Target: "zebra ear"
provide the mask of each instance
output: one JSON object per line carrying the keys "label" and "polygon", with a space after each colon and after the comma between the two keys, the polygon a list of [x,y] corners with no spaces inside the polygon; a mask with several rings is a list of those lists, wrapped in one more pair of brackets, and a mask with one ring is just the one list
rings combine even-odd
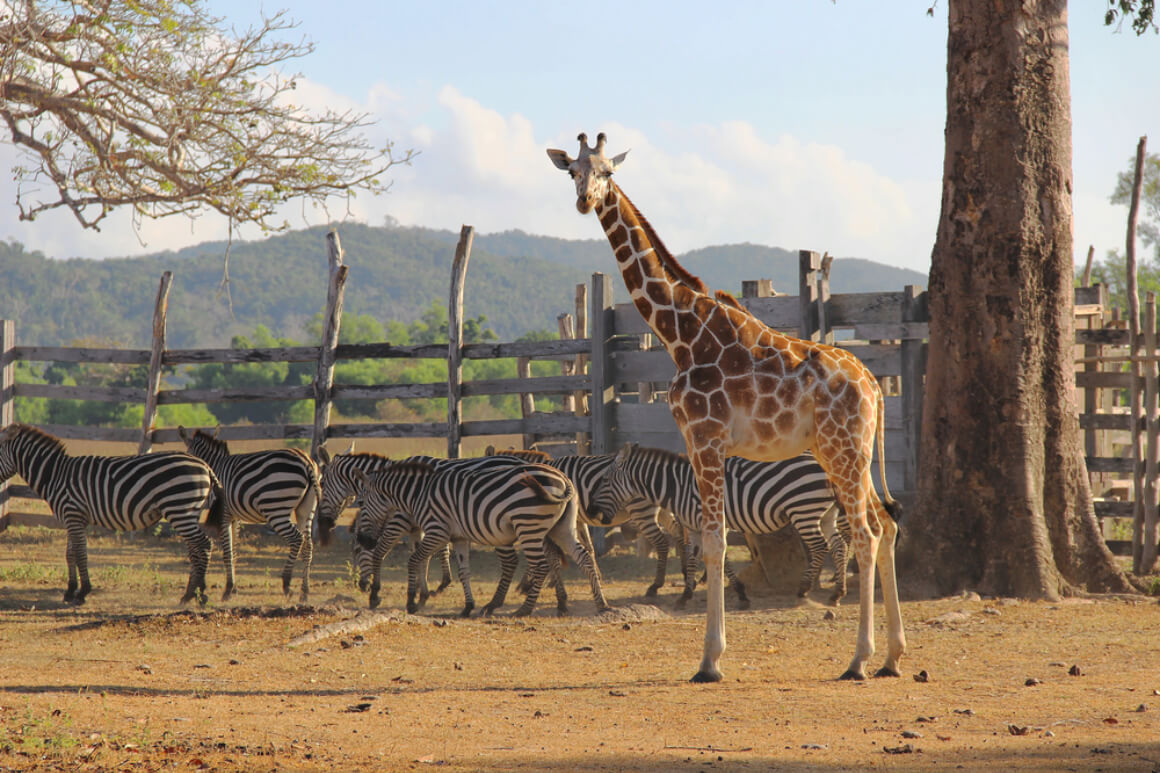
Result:
{"label": "zebra ear", "polygon": [[489,456],[487,457],[495,456],[497,453],[496,447],[493,445],[488,445],[484,452],[484,456]]}
{"label": "zebra ear", "polygon": [[346,456],[354,453],[355,442],[353,439],[345,452],[343,452]]}
{"label": "zebra ear", "polygon": [[317,451],[319,459],[321,460],[323,464],[329,464],[331,460],[330,454],[325,447],[326,446],[320,445]]}
{"label": "zebra ear", "polygon": [[211,437],[216,440],[222,428],[220,424],[214,429]]}
{"label": "zebra ear", "polygon": [[634,450],[634,444],[625,444],[619,451],[616,458],[616,462],[619,464],[623,464],[627,460]]}
{"label": "zebra ear", "polygon": [[178,428],[179,437],[184,441],[188,441],[188,437],[187,432],[185,427],[179,424]]}

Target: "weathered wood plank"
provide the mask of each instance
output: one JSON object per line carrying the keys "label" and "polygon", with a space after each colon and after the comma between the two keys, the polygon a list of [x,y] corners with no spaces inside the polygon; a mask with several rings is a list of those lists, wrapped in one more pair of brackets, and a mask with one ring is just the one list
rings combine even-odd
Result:
{"label": "weathered wood plank", "polygon": [[1081,429],[1108,430],[1117,430],[1130,431],[1132,427],[1132,416],[1126,413],[1122,414],[1081,414],[1079,417]]}
{"label": "weathered wood plank", "polygon": [[1125,476],[1129,476],[1133,473],[1135,466],[1134,460],[1130,458],[1108,457],[1089,457],[1086,457],[1086,465],[1089,473],[1110,473]]}
{"label": "weathered wood plank", "polygon": [[464,421],[463,426],[463,436],[515,435],[524,434],[547,435],[565,435],[588,430],[590,423],[588,418],[560,412],[547,413],[543,412],[536,412],[523,419]]}
{"label": "weathered wood plank", "polygon": [[147,394],[143,388],[125,387],[83,386],[47,384],[14,384],[14,394],[18,397],[37,397],[53,399],[69,399],[90,400],[102,402],[120,402],[143,403]]}
{"label": "weathered wood plank", "polygon": [[[40,428],[61,439],[87,440],[128,443],[135,447],[140,439],[140,430],[135,428],[120,428],[65,425],[41,424]],[[126,455],[132,452],[128,449]]]}
{"label": "weathered wood plank", "polygon": [[1076,373],[1076,386],[1080,388],[1130,388],[1132,380],[1132,374],[1127,372],[1080,371]]}
{"label": "weathered wood plank", "polygon": [[360,399],[371,400],[394,399],[427,399],[446,398],[448,394],[448,385],[444,382],[439,383],[372,385],[335,385],[332,390],[334,399]]}
{"label": "weathered wood plank", "polygon": [[586,376],[552,376],[523,379],[503,379],[477,380],[463,383],[462,391],[463,397],[489,395],[522,394],[569,394],[587,385],[589,381]]}
{"label": "weathered wood plank", "polygon": [[453,259],[449,304],[448,383],[447,409],[448,413],[448,437],[447,458],[459,458],[461,454],[462,399],[463,395],[462,372],[463,353],[462,349],[464,316],[463,311],[464,285],[473,242],[474,230],[472,226],[463,225]]}
{"label": "weathered wood plank", "polygon": [[538,359],[572,358],[579,354],[588,354],[591,349],[591,342],[586,338],[578,339],[526,342],[500,343],[477,343],[464,345],[462,349],[464,359],[487,359],[528,357]]}
{"label": "weathered wood plank", "polygon": [[162,358],[165,347],[166,319],[169,293],[172,285],[172,272],[164,271],[160,280],[159,288],[155,303],[152,332],[152,344],[142,423],[142,434],[137,452],[142,454],[149,451],[152,443],[151,434],[154,427],[158,404],[157,400],[161,382],[162,370]]}
{"label": "weathered wood plank", "polygon": [[291,386],[251,387],[240,389],[189,389],[163,390],[159,395],[159,404],[204,403],[243,401],[265,401],[313,399],[315,390],[311,384],[302,386]]}
{"label": "weathered wood plank", "polygon": [[1104,328],[1089,330],[1076,330],[1076,344],[1111,345],[1128,346],[1130,337],[1127,329]]}
{"label": "weathered wood plank", "polygon": [[332,390],[337,348],[339,338],[344,300],[344,289],[349,269],[344,264],[344,253],[338,231],[332,228],[327,234],[328,278],[327,305],[323,317],[324,327],[312,390],[314,401],[314,418],[311,438],[310,457],[320,463],[319,449],[326,439],[333,398]]}
{"label": "weathered wood plank", "polygon": [[13,349],[16,359],[26,361],[43,361],[89,363],[142,364],[148,364],[150,357],[150,350],[107,349],[102,348],[58,347],[18,346]]}
{"label": "weathered wood plank", "polygon": [[854,338],[862,340],[924,340],[929,338],[929,322],[900,322],[896,321],[892,323],[878,323],[868,324],[858,323],[854,325]]}

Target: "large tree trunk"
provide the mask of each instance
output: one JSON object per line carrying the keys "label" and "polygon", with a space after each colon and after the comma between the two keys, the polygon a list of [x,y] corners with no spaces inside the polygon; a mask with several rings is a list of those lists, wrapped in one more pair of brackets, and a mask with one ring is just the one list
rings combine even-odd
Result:
{"label": "large tree trunk", "polygon": [[952,0],[949,4],[947,119],[942,207],[930,278],[930,339],[917,513],[903,523],[902,569],[914,590],[942,593],[971,589],[986,593],[1050,599],[1074,590],[1121,591],[1132,589],[1103,542],[1095,519],[1075,404],[1074,373],[1071,134],[1066,0]]}

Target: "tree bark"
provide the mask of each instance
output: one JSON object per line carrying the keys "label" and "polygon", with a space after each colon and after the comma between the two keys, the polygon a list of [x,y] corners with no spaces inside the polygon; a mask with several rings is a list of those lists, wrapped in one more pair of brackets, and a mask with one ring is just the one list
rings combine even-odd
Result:
{"label": "tree bark", "polygon": [[952,0],[949,5],[947,116],[942,206],[930,277],[930,339],[917,509],[904,523],[901,567],[912,590],[943,594],[968,589],[990,594],[1051,599],[1077,590],[1124,591],[1132,589],[1102,540],[1094,513],[1076,407],[1073,358],[1074,349],[1071,136],[1066,0]]}

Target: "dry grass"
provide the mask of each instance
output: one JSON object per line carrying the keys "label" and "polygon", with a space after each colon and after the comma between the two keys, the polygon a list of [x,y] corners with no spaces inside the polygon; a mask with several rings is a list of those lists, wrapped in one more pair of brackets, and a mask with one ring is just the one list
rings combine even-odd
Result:
{"label": "dry grass", "polygon": [[[290,643],[318,627],[354,619],[364,602],[350,582],[343,546],[318,551],[312,607],[285,606],[277,592],[282,546],[252,530],[239,549],[240,596],[231,605],[181,611],[176,606],[188,569],[178,541],[126,536],[94,538],[91,549],[96,590],[81,609],[63,606],[63,538],[56,530],[13,528],[0,538],[0,770],[648,770],[1138,770],[1160,770],[1160,674],[1155,663],[1160,607],[1154,599],[1075,601],[1055,604],[963,598],[904,602],[909,647],[903,678],[854,683],[834,681],[852,653],[857,609],[843,606],[832,620],[818,604],[795,606],[790,599],[757,595],[752,610],[729,612],[725,683],[703,686],[686,683],[697,664],[703,630],[703,595],[686,614],[671,610],[672,587],[653,608],[641,598],[652,564],[622,551],[602,559],[608,597],[621,612],[596,618],[583,581],[570,569],[573,617],[556,618],[548,599],[531,619],[510,618],[511,604],[495,620],[457,619],[462,594],[455,585],[417,616],[402,615],[401,556],[386,571],[383,615],[364,619],[369,628],[293,647]],[[489,595],[496,573],[489,554],[481,550],[473,561],[477,597]],[[220,594],[221,566],[214,564],[210,580]]]}

